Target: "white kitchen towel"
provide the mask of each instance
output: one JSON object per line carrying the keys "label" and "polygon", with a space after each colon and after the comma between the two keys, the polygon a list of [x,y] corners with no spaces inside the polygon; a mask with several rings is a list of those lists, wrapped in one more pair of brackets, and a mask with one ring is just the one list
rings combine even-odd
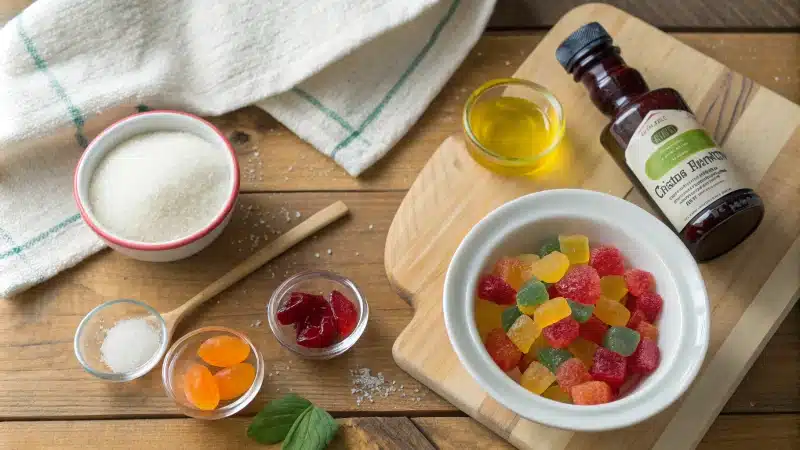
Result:
{"label": "white kitchen towel", "polygon": [[181,109],[202,115],[219,115],[250,104],[258,105],[355,176],[381,158],[415,122],[480,37],[496,0],[251,0],[229,1],[195,0],[38,0],[0,29],[0,297],[11,296],[74,265],[104,246],[82,222],[72,199],[72,172],[81,152],[93,136],[115,120],[145,108]]}

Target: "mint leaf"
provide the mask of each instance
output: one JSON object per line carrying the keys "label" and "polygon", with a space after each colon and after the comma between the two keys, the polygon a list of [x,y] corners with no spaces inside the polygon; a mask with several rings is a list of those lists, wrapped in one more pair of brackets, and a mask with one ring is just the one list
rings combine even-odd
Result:
{"label": "mint leaf", "polygon": [[255,417],[253,421],[248,428],[247,433],[249,437],[262,444],[273,444],[284,440],[289,432],[293,427],[299,417],[313,408],[313,405],[307,400],[294,394],[289,394],[280,399],[274,400],[267,404]]}
{"label": "mint leaf", "polygon": [[282,445],[282,450],[324,450],[338,431],[338,423],[323,409],[315,406],[303,412],[290,429]]}

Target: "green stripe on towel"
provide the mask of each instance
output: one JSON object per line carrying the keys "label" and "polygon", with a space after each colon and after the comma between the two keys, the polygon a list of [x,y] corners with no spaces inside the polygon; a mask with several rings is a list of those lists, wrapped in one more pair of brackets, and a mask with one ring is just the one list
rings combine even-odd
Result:
{"label": "green stripe on towel", "polygon": [[16,246],[0,254],[0,261],[8,258],[14,255],[18,255],[34,246],[40,242],[57,233],[74,223],[79,221],[81,217],[80,214],[76,214],[67,218],[45,231],[41,233],[24,243]]}

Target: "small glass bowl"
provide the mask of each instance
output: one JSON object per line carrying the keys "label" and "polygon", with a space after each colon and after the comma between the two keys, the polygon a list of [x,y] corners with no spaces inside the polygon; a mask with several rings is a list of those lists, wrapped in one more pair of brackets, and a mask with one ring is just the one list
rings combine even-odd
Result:
{"label": "small glass bowl", "polygon": [[[353,281],[340,275],[326,271],[306,271],[294,275],[286,280],[274,291],[267,308],[268,322],[274,335],[282,346],[304,358],[322,360],[334,358],[350,349],[358,340],[366,329],[369,315],[369,308],[366,298]],[[281,325],[277,320],[277,312],[288,300],[292,292],[297,291],[323,295],[327,298],[331,290],[338,290],[354,303],[359,315],[358,322],[352,333],[344,339],[329,347],[317,349],[300,346],[296,342],[296,332],[293,325]]]}
{"label": "small glass bowl", "polygon": [[[74,352],[79,362],[87,372],[101,379],[117,382],[131,381],[144,375],[157,365],[166,351],[168,346],[166,323],[161,315],[150,306],[140,301],[128,299],[119,299],[106,302],[96,307],[85,316],[77,327],[74,339]],[[101,348],[107,332],[120,320],[144,318],[158,331],[160,339],[158,350],[143,364],[128,372],[113,372],[110,368],[102,359]]]}
{"label": "small glass bowl", "polygon": [[[208,420],[215,420],[231,416],[242,410],[255,399],[264,381],[265,364],[262,356],[252,341],[244,334],[226,327],[210,326],[195,330],[182,337],[174,343],[165,356],[162,368],[162,380],[165,392],[171,398],[182,413],[193,418]],[[238,338],[245,342],[250,348],[250,353],[245,361],[253,365],[256,370],[254,381],[248,390],[238,398],[228,401],[220,401],[220,406],[213,410],[202,410],[197,408],[189,402],[184,393],[182,376],[189,364],[200,363],[208,366],[197,355],[197,351],[200,345],[209,338],[222,335],[226,335]],[[210,368],[212,372],[222,369]]]}
{"label": "small glass bowl", "polygon": [[[512,176],[528,174],[543,166],[557,150],[563,138],[565,130],[565,122],[562,105],[552,93],[544,87],[528,80],[512,78],[503,78],[488,81],[476,89],[468,98],[463,109],[462,123],[467,140],[467,147],[472,157],[481,165],[499,174]],[[510,158],[497,153],[484,143],[479,140],[474,131],[472,121],[472,109],[477,105],[487,100],[495,99],[498,97],[516,97],[531,101],[545,115],[551,127],[555,127],[554,135],[546,147],[538,149],[531,149],[533,156],[526,158]]]}

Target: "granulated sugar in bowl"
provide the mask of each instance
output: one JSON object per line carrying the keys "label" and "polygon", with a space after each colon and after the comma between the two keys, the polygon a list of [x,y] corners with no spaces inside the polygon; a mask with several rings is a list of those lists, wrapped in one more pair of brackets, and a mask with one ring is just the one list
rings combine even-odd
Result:
{"label": "granulated sugar in bowl", "polygon": [[235,155],[229,143],[214,126],[197,117],[182,113],[166,111],[154,111],[131,116],[109,127],[88,146],[77,167],[75,179],[75,197],[84,221],[113,248],[134,258],[149,261],[171,261],[192,255],[212,242],[221,232],[229,220],[238,193],[239,173]]}

